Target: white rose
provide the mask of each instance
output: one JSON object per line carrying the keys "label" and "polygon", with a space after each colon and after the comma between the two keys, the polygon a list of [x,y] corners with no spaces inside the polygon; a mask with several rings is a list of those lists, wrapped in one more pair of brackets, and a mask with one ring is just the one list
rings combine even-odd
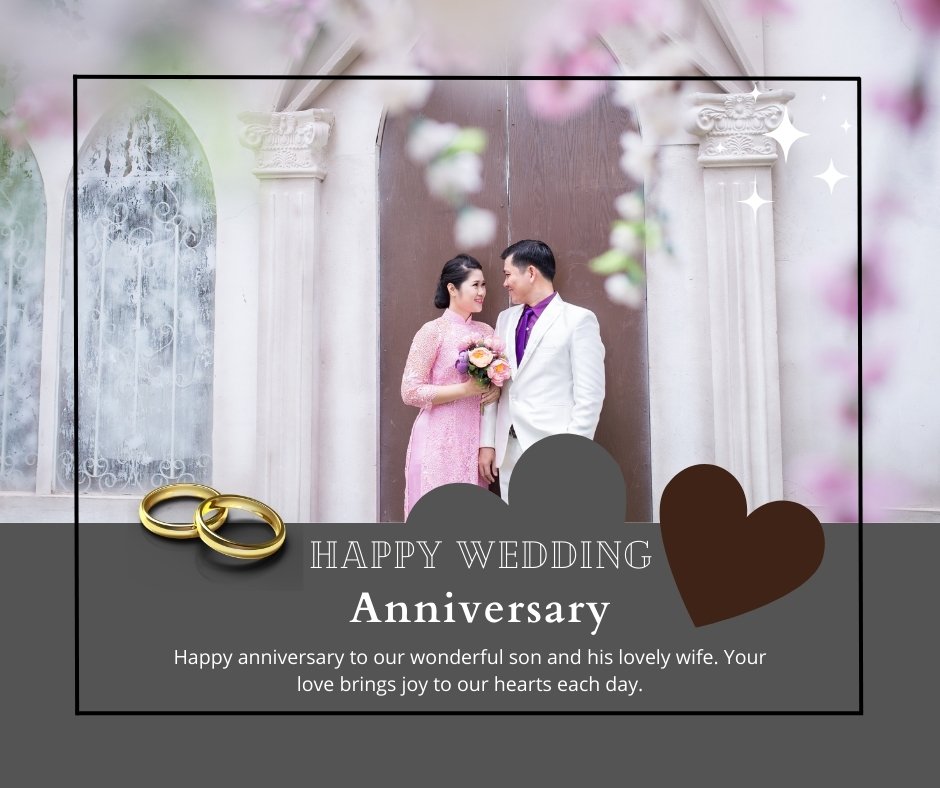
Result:
{"label": "white rose", "polygon": [[643,221],[645,214],[645,204],[641,195],[636,192],[628,192],[617,197],[615,201],[615,208],[621,217],[628,221]]}
{"label": "white rose", "polygon": [[610,235],[610,246],[632,257],[636,255],[642,247],[641,239],[635,228],[629,225],[618,223],[613,229]]}
{"label": "white rose", "polygon": [[427,168],[425,178],[427,186],[432,195],[440,197],[449,198],[480,191],[482,187],[482,161],[478,155],[467,151],[463,151],[453,156],[448,156],[440,160],[432,162]]}
{"label": "white rose", "polygon": [[642,181],[651,174],[655,152],[653,148],[645,146],[640,135],[634,132],[625,132],[619,139],[624,152],[620,160],[620,166],[623,172],[638,181]]}
{"label": "white rose", "polygon": [[605,281],[605,290],[609,298],[613,301],[632,308],[639,308],[643,302],[643,292],[630,278],[626,273],[619,273],[609,276]]}
{"label": "white rose", "polygon": [[492,212],[471,206],[460,211],[455,226],[455,240],[458,248],[473,248],[487,245],[494,239],[497,223],[497,216]]}
{"label": "white rose", "polygon": [[426,119],[419,123],[415,129],[410,134],[407,145],[407,153],[412,160],[419,164],[424,164],[430,161],[448,147],[459,131],[459,127],[452,123],[441,123]]}

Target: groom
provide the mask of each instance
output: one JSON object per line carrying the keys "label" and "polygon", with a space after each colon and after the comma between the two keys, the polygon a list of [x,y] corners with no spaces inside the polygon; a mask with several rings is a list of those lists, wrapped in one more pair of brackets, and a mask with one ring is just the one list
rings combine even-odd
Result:
{"label": "groom", "polygon": [[510,245],[502,254],[505,287],[514,306],[500,313],[496,323],[495,333],[504,340],[513,378],[505,384],[499,401],[485,407],[481,427],[479,471],[491,483],[498,473],[502,499],[508,503],[508,491],[513,468],[520,455],[536,441],[553,434],[572,433],[593,439],[605,394],[604,348],[600,337],[598,320],[591,311],[565,302],[554,289],[555,258],[547,243],[535,240],[523,240]]}

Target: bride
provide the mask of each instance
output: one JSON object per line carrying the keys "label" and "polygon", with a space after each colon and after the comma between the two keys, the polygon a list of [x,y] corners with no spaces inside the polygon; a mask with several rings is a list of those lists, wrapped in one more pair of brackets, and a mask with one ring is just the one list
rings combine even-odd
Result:
{"label": "bride", "polygon": [[423,325],[414,337],[403,374],[401,390],[403,402],[421,409],[413,427],[406,455],[404,516],[406,520],[411,509],[420,497],[435,487],[450,483],[460,482],[488,486],[479,474],[478,459],[481,407],[499,399],[501,389],[491,384],[484,386],[457,368],[458,357],[474,339],[493,339],[493,329],[487,324],[473,320],[473,315],[482,310],[487,290],[481,264],[471,255],[461,254],[444,264],[434,298],[434,306],[445,311],[440,317]]}

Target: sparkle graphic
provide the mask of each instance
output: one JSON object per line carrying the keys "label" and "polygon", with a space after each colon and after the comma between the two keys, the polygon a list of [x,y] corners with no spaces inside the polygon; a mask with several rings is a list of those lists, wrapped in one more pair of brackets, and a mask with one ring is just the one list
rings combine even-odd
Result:
{"label": "sparkle graphic", "polygon": [[848,133],[849,129],[853,127],[849,123],[847,119],[841,125],[845,133]]}
{"label": "sparkle graphic", "polygon": [[757,88],[756,83],[754,83],[754,89],[750,92],[749,96],[750,95],[753,97],[755,101],[761,95],[761,91]]}
{"label": "sparkle graphic", "polygon": [[829,166],[824,172],[814,176],[826,182],[832,195],[835,184],[848,177],[837,170],[834,166],[832,159],[830,159]]}
{"label": "sparkle graphic", "polygon": [[756,220],[756,215],[758,210],[762,205],[774,202],[770,200],[765,200],[758,195],[757,189],[756,178],[753,183],[753,190],[751,195],[745,200],[740,200],[737,202],[748,205],[751,208]]}
{"label": "sparkle graphic", "polygon": [[788,110],[785,106],[784,111],[784,117],[780,124],[774,131],[765,133],[765,135],[776,140],[783,150],[784,157],[786,163],[789,150],[795,141],[810,134],[798,130],[790,121]]}
{"label": "sparkle graphic", "polygon": [[825,102],[826,100],[827,102],[827,97],[824,93],[821,97],[821,101]]}
{"label": "sparkle graphic", "polygon": [[714,150],[718,153],[723,153],[726,149],[723,143],[719,143]]}

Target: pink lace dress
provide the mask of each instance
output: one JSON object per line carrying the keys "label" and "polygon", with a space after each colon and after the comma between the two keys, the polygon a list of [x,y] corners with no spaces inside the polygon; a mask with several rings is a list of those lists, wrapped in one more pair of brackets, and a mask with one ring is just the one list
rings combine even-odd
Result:
{"label": "pink lace dress", "polygon": [[455,365],[459,352],[464,349],[466,340],[493,335],[493,329],[485,323],[473,321],[472,316],[466,320],[447,308],[442,316],[422,326],[413,340],[404,371],[401,389],[402,398],[405,403],[421,409],[413,427],[406,455],[404,519],[420,497],[432,489],[445,484],[459,482],[488,486],[478,472],[478,459],[480,424],[480,397],[468,397],[439,405],[430,404],[435,387],[465,382],[469,376],[457,372]]}

